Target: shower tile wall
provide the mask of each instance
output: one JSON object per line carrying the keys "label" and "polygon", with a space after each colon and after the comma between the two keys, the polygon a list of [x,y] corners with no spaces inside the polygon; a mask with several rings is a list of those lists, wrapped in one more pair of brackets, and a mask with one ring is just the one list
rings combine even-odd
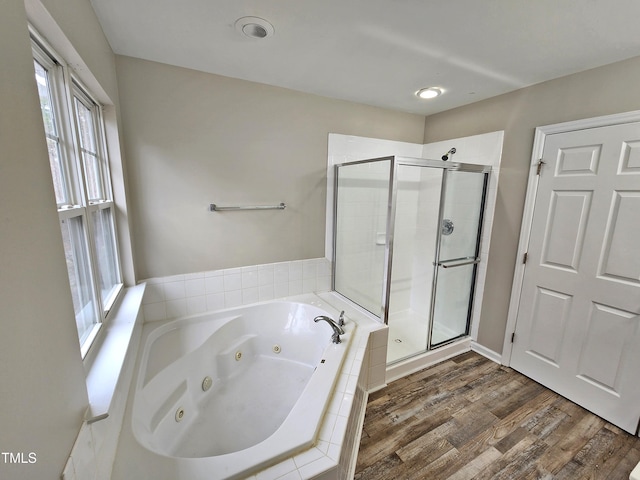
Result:
{"label": "shower tile wall", "polygon": [[153,321],[177,318],[183,316],[280,298],[305,293],[329,291],[331,287],[331,271],[330,260],[323,258],[311,259],[250,266],[147,279],[147,286],[143,300],[145,321]]}

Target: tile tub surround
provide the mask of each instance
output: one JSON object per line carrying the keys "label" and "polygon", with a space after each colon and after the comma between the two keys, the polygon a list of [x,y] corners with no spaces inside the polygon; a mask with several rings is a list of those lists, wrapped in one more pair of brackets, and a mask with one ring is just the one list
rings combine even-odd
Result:
{"label": "tile tub surround", "polygon": [[169,319],[244,305],[312,292],[328,292],[331,288],[331,262],[325,258],[308,259],[209,271],[146,279],[147,287],[143,303],[145,321],[155,321]]}
{"label": "tile tub surround", "polygon": [[[306,450],[248,478],[253,480],[298,479],[335,480],[352,478],[353,474],[366,403],[370,376],[369,351],[373,343],[376,332],[382,331],[386,333],[386,327],[373,319],[334,293],[328,292],[288,297],[292,301],[306,301],[325,302],[337,310],[345,310],[346,322],[356,322],[358,326],[348,351],[326,412],[314,447]],[[114,472],[128,472],[124,454],[120,459],[116,458]],[[131,440],[124,439],[118,449],[127,450],[136,446],[126,444]],[[184,472],[184,479],[193,480],[189,473]],[[383,338],[374,340],[380,344]],[[116,475],[115,480],[121,478]]]}

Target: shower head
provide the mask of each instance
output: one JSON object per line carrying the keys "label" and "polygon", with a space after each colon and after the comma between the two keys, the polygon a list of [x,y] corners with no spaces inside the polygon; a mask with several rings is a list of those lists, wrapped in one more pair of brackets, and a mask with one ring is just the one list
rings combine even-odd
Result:
{"label": "shower head", "polygon": [[456,153],[456,149],[457,148],[453,147],[444,155],[440,158],[444,161],[446,161],[448,160],[450,155],[452,155]]}

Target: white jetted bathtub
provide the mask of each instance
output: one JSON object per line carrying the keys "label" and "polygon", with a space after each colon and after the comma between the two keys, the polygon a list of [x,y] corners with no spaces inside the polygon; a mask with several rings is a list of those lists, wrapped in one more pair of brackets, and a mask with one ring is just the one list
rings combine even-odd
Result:
{"label": "white jetted bathtub", "polygon": [[333,330],[326,321],[313,322],[316,316],[325,315],[338,321],[338,312],[325,305],[323,309],[312,303],[275,301],[154,324],[146,324],[143,332],[136,375],[131,390],[132,397],[125,416],[113,478],[196,479],[229,479],[244,478],[313,445],[356,325],[348,321],[339,344],[331,342]]}

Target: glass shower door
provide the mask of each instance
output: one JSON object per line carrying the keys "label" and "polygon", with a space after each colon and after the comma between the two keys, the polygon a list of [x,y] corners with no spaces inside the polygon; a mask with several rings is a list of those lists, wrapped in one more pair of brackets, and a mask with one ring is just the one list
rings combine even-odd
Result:
{"label": "glass shower door", "polygon": [[385,265],[391,167],[391,160],[376,160],[343,165],[336,167],[336,199],[334,243],[334,290],[343,295],[375,315],[384,318],[383,291],[385,279]]}
{"label": "glass shower door", "polygon": [[398,164],[396,172],[396,187],[393,232],[393,251],[388,314],[389,338],[387,354],[388,363],[396,362],[427,351],[430,326],[431,294],[434,275],[434,260],[436,253],[438,235],[437,228],[443,176],[444,169],[405,164]]}
{"label": "glass shower door", "polygon": [[431,348],[468,334],[471,312],[476,269],[479,262],[479,245],[487,174],[466,171],[448,170],[445,174],[444,197],[441,212],[439,249],[436,262],[437,269],[435,277],[435,294],[432,307],[433,315],[431,338]]}

